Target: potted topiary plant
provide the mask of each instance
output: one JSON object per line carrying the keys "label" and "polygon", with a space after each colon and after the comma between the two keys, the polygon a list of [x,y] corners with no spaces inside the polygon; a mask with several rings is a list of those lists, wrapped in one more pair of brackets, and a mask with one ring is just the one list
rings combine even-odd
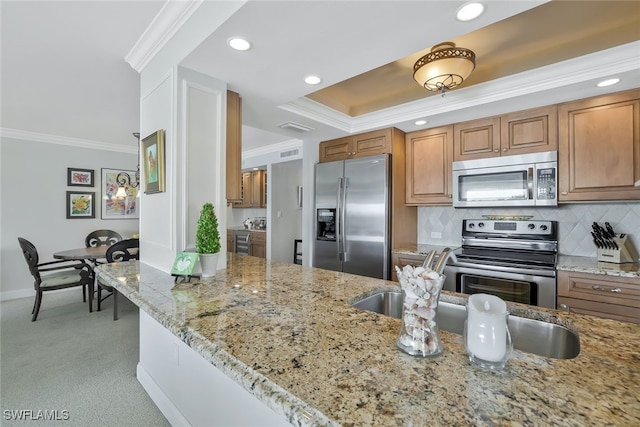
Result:
{"label": "potted topiary plant", "polygon": [[220,238],[218,228],[218,223],[212,203],[205,203],[202,208],[198,222],[196,238],[196,250],[199,255],[202,272],[202,277],[210,277],[216,274],[216,269],[220,247]]}

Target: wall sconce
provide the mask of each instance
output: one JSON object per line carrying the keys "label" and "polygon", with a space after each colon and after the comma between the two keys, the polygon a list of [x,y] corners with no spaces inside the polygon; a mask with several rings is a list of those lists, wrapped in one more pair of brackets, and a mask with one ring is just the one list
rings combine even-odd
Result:
{"label": "wall sconce", "polygon": [[137,169],[135,175],[135,182],[133,185],[131,182],[131,177],[128,173],[124,172],[120,172],[116,177],[116,181],[119,186],[115,196],[116,199],[121,198],[127,198],[127,191],[126,191],[128,187],[138,188],[140,183],[140,165],[139,161],[140,155],[140,132],[134,132],[133,135],[137,139],[138,143],[138,160]]}

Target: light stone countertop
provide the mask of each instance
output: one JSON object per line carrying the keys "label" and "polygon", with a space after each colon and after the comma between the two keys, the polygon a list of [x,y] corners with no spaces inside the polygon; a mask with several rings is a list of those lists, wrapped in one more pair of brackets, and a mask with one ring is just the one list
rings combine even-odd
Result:
{"label": "light stone countertop", "polygon": [[561,255],[558,257],[557,270],[564,271],[587,273],[594,274],[600,274],[619,277],[640,278],[640,263],[626,263],[620,264],[598,261],[597,258],[589,257],[582,257]]}
{"label": "light stone countertop", "polygon": [[[523,315],[564,325],[580,332],[581,352],[577,358],[567,360],[551,359],[515,350],[504,371],[497,373],[485,372],[469,364],[461,335],[440,331],[444,353],[432,360],[409,356],[395,347],[401,320],[353,308],[349,304],[382,290],[397,289],[397,283],[228,253],[228,266],[214,277],[175,285],[170,275],[140,262],[105,264],[96,268],[99,277],[110,284],[237,383],[295,425],[393,426],[526,425],[580,426],[595,425],[640,426],[640,325],[545,309],[509,304],[512,315]],[[464,296],[443,291],[440,300],[464,304]]]}

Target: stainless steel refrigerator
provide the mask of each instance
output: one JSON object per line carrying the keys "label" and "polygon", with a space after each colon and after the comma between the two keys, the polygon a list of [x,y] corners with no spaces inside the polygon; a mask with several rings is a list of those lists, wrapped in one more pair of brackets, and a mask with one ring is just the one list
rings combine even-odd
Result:
{"label": "stainless steel refrigerator", "polygon": [[315,231],[313,263],[314,267],[385,279],[389,279],[390,249],[389,217],[390,185],[390,160],[387,154],[354,159],[316,164],[315,174]]}

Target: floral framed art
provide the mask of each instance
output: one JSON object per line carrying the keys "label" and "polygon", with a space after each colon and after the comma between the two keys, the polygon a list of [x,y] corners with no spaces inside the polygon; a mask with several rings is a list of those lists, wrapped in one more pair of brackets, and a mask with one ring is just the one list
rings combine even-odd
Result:
{"label": "floral framed art", "polygon": [[95,192],[66,191],[66,219],[95,218]]}
{"label": "floral framed art", "polygon": [[87,169],[73,168],[67,168],[67,186],[79,186],[94,187],[94,170]]}
{"label": "floral framed art", "polygon": [[[101,219],[135,219],[139,218],[138,190],[138,183],[135,176],[135,171],[116,169],[101,168],[102,179],[101,184],[102,197]],[[117,195],[119,187],[122,183],[126,196],[122,197]]]}
{"label": "floral framed art", "polygon": [[165,161],[164,157],[165,151],[164,130],[159,130],[142,139],[142,157],[144,181],[144,190],[145,194],[151,194],[165,191]]}

